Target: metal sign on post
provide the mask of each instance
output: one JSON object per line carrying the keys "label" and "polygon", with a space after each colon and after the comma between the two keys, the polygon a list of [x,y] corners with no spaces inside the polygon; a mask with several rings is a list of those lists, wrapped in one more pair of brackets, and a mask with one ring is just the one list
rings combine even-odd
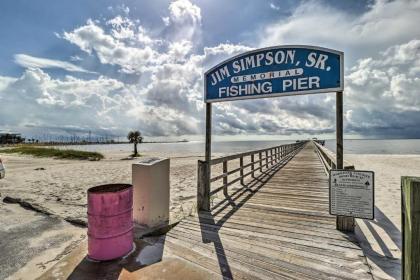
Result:
{"label": "metal sign on post", "polygon": [[205,103],[223,101],[256,98],[319,93],[343,91],[343,53],[335,50],[310,46],[291,45],[289,46],[281,46],[259,49],[244,53],[222,62],[205,73]]}
{"label": "metal sign on post", "polygon": [[330,215],[336,215],[343,216],[366,219],[374,219],[374,172],[370,171],[346,170],[330,170],[330,179],[329,183],[330,187]]}

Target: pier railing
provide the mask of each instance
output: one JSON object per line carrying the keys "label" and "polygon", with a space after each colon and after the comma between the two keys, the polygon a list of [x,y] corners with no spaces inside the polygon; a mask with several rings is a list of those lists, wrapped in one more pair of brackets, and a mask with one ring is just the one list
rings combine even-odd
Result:
{"label": "pier railing", "polygon": [[[327,173],[329,174],[330,169],[336,169],[336,155],[332,152],[318,143],[317,141],[313,141],[314,145],[316,146],[316,150],[325,168]],[[349,170],[355,170],[354,165],[346,161],[343,162],[344,169]]]}
{"label": "pier railing", "polygon": [[[250,176],[254,178],[257,172],[260,174],[278,165],[283,159],[304,146],[308,141],[303,141],[295,143],[283,145],[257,150],[225,156],[213,159],[208,163],[199,159],[198,164],[198,210],[210,210],[210,197],[218,192],[223,191],[224,195],[228,196],[228,187],[239,182],[243,185],[246,177]],[[221,167],[222,173],[215,176],[211,177],[211,168],[216,169]],[[221,182],[221,185],[212,190],[211,188],[211,184],[216,182]],[[233,166],[233,168],[229,168],[229,163]]]}

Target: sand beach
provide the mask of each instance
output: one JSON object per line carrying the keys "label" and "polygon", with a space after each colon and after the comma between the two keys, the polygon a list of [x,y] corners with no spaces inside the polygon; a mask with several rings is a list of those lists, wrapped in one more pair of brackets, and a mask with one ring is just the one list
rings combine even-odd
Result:
{"label": "sand beach", "polygon": [[[110,183],[131,183],[131,166],[135,159],[127,159],[128,152],[114,151],[108,152],[104,151],[105,159],[98,161],[90,161],[68,160],[45,158],[39,158],[14,154],[2,155],[2,159],[5,163],[7,170],[6,178],[0,181],[0,192],[3,200],[6,196],[16,200],[22,200],[29,203],[40,211],[55,215],[72,222],[86,223],[87,189],[93,186]],[[170,182],[171,186],[171,203],[170,208],[171,222],[190,214],[194,206],[196,193],[196,164],[200,156],[196,154],[186,154],[149,152],[142,157],[169,157],[171,166]]]}

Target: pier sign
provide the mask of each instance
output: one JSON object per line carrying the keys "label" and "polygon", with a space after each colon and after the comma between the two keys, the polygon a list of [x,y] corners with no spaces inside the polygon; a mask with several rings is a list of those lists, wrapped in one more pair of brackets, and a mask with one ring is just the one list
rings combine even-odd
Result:
{"label": "pier sign", "polygon": [[365,219],[374,219],[374,172],[370,171],[344,170],[330,170],[330,215],[346,216]]}
{"label": "pier sign", "polygon": [[244,99],[319,93],[343,91],[343,52],[319,47],[310,46],[292,45],[258,49],[241,54],[222,62],[205,73],[205,103]]}

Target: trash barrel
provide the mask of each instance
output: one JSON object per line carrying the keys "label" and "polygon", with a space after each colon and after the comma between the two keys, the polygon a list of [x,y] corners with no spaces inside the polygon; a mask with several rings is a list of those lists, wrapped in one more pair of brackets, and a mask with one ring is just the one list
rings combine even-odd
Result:
{"label": "trash barrel", "polygon": [[100,261],[116,259],[129,253],[133,248],[133,213],[132,209],[133,203],[133,189],[132,185],[126,184],[109,184],[93,187],[88,190],[88,254],[89,258]]}

